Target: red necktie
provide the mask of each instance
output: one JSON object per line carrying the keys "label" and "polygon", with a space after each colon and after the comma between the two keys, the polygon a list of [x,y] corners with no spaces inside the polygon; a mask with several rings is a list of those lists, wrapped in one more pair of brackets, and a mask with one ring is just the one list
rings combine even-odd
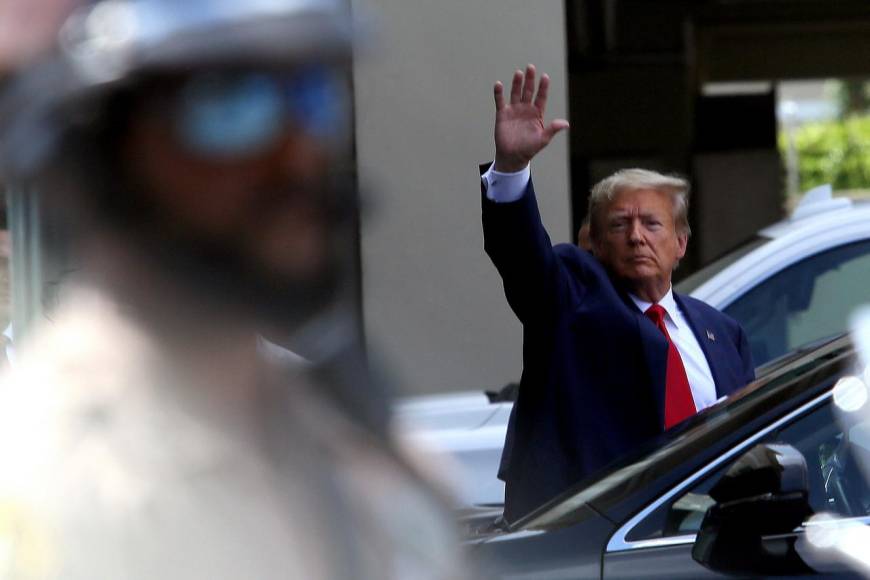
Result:
{"label": "red necktie", "polygon": [[665,336],[668,342],[668,349],[666,373],[665,404],[665,430],[696,413],[696,410],[684,365],[676,346],[671,339],[664,323],[665,310],[659,304],[654,304],[644,312]]}

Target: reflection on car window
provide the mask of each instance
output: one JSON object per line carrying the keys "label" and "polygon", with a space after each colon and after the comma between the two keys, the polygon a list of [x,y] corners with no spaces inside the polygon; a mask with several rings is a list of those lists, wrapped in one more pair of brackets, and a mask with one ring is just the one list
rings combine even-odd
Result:
{"label": "reflection on car window", "polygon": [[810,491],[810,505],[814,512],[829,512],[846,516],[866,516],[870,507],[870,488],[858,465],[866,463],[866,455],[869,451],[864,434],[870,430],[870,423],[863,422],[852,425],[841,426],[831,412],[832,405],[825,405],[825,413],[816,413],[782,431],[780,439],[793,443],[803,454],[807,461]]}
{"label": "reflection on car window", "polygon": [[[810,506],[814,512],[827,512],[849,517],[870,515],[870,487],[862,469],[870,464],[870,420],[858,421],[852,424],[843,424],[843,417],[835,418],[830,401],[786,426],[764,440],[791,444],[803,454],[807,462]],[[672,502],[664,504],[636,527],[628,537],[629,541],[693,534],[698,531],[706,510],[715,503],[708,494],[710,489],[732,463],[727,463]]]}
{"label": "reflection on car window", "polygon": [[865,241],[835,248],[802,261],[776,274],[725,308],[725,312],[741,323],[749,338],[754,362],[759,365],[815,340],[840,333],[845,330],[849,314],[858,305],[869,301],[867,289],[870,285],[870,242]]}
{"label": "reflection on car window", "polygon": [[[707,477],[703,479],[686,493],[679,496],[674,501],[666,503],[654,511],[630,531],[626,538],[630,541],[695,534],[699,529],[706,510],[716,502],[709,496],[709,491],[731,464],[727,462],[724,466],[714,471]],[[769,442],[770,437],[757,442]]]}

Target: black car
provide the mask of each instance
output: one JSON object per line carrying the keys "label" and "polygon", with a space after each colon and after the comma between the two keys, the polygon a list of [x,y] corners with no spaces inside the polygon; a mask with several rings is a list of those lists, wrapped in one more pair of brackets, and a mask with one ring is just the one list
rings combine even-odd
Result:
{"label": "black car", "polygon": [[758,370],[761,378],[737,396],[707,410],[603,472],[580,482],[575,488],[510,526],[490,514],[468,515],[466,520],[469,548],[475,560],[495,578],[552,579],[722,578],[724,572],[745,576],[786,575],[812,571],[826,576],[863,577],[834,558],[807,560],[806,544],[811,514],[828,514],[829,521],[867,524],[870,519],[870,487],[861,467],[870,462],[870,406],[854,348],[846,336],[791,355]]}

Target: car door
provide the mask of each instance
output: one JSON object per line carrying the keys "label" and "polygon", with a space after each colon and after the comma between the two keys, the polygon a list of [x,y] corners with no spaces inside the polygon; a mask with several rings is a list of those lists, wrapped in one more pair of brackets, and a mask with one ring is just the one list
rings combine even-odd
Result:
{"label": "car door", "polygon": [[617,531],[608,544],[603,563],[603,578],[608,580],[618,578],[717,578],[726,576],[706,569],[692,559],[691,552],[695,537],[707,508],[714,503],[707,492],[743,451],[755,443],[776,441],[792,445],[805,456],[809,472],[809,502],[814,512],[866,523],[870,514],[870,487],[868,481],[870,462],[870,414],[864,408],[847,412],[837,405],[831,391],[802,406],[723,454],[715,461],[694,473],[680,485],[650,504]]}

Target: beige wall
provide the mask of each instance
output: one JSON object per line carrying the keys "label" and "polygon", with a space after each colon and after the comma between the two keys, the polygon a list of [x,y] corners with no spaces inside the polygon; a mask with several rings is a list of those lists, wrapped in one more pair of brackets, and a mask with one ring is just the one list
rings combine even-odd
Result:
{"label": "beige wall", "polygon": [[[362,216],[362,256],[364,313],[368,342],[398,376],[401,386],[412,393],[494,388],[519,379],[521,368],[521,327],[507,306],[498,275],[483,251],[480,218],[478,163],[491,159],[493,110],[491,87],[495,80],[509,81],[512,70],[532,61],[554,78],[549,116],[566,116],[566,54],[562,1],[478,0],[442,0],[435,2],[400,0],[366,0],[365,6],[378,20],[377,42],[369,54],[356,60],[355,69],[358,162],[362,186],[369,189],[369,211]],[[571,240],[568,198],[568,157],[566,136],[560,135],[532,166],[543,216],[554,242]]]}

